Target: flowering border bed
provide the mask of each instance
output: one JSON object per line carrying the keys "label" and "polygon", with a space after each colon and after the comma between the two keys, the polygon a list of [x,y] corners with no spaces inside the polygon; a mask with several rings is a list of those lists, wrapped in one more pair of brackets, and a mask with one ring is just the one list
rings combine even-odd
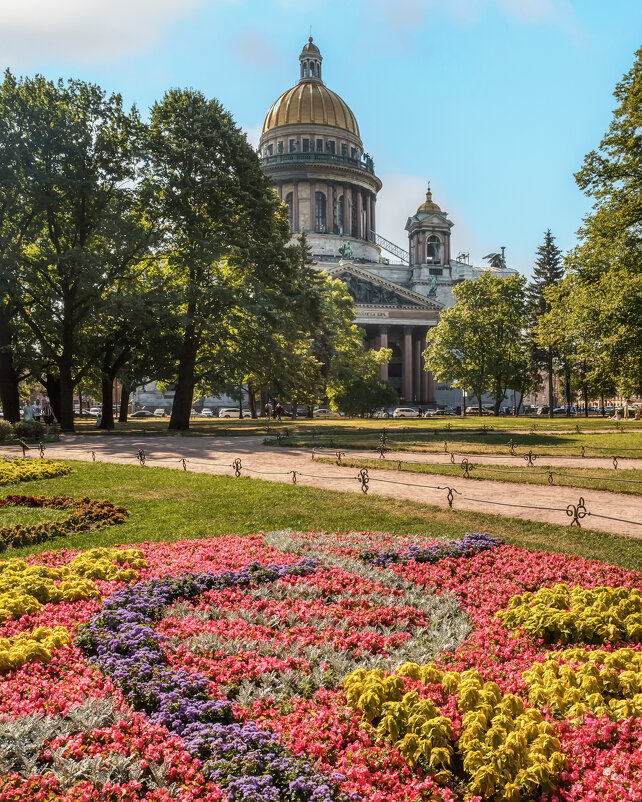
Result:
{"label": "flowering border bed", "polygon": [[71,470],[66,464],[48,459],[35,459],[28,457],[1,456],[0,461],[0,485],[31,481],[70,474]]}
{"label": "flowering border bed", "polygon": [[[562,802],[640,800],[642,794],[642,649],[637,639],[642,608],[642,575],[578,557],[517,549],[475,534],[436,552],[431,542],[366,533],[331,535],[287,532],[242,538],[235,537],[141,545],[140,583],[124,587],[122,580],[97,581],[105,600],[64,601],[0,625],[0,636],[10,637],[38,626],[67,626],[90,659],[74,645],[61,645],[48,664],[30,664],[0,677],[0,712],[18,719],[0,727],[0,801],[29,798],[36,788],[47,790],[42,799],[243,801],[341,799],[374,802],[429,800],[533,800]],[[33,730],[35,776],[29,778],[7,745]],[[106,704],[112,712],[94,727],[69,722],[89,705],[92,723]],[[73,563],[75,554],[62,551],[32,559],[54,567]],[[363,553],[397,555],[379,567]]]}
{"label": "flowering border bed", "polygon": [[68,517],[59,521],[46,521],[30,525],[17,524],[13,526],[0,528],[0,552],[12,547],[21,547],[43,542],[54,538],[72,535],[84,531],[101,529],[107,526],[123,523],[129,512],[125,507],[114,505],[111,501],[86,498],[76,499],[66,496],[48,498],[18,495],[12,495],[0,500],[0,507],[14,507],[45,508],[71,511]]}

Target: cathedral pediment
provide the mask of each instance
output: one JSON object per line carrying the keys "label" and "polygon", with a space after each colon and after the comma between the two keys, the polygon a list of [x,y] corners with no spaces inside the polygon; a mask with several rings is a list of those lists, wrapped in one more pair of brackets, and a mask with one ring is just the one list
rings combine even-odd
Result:
{"label": "cathedral pediment", "polygon": [[428,298],[368,272],[367,269],[349,264],[341,264],[327,271],[333,278],[337,278],[345,282],[357,306],[372,306],[424,310],[441,310],[444,306],[432,298]]}

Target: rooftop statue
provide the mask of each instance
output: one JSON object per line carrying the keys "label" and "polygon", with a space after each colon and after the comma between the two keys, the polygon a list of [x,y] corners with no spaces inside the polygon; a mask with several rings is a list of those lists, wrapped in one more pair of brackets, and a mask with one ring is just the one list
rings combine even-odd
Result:
{"label": "rooftop statue", "polygon": [[345,241],[347,242],[343,242],[339,249],[339,253],[341,254],[344,259],[351,259],[353,256],[353,254],[350,242]]}

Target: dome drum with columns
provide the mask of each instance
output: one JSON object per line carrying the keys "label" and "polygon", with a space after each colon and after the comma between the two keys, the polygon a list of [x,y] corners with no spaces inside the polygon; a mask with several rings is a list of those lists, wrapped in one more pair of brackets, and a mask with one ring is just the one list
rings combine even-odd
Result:
{"label": "dome drum with columns", "polygon": [[[263,165],[286,207],[293,236],[305,231],[317,267],[345,281],[356,302],[356,322],[365,329],[365,348],[391,347],[393,355],[389,364],[381,367],[381,376],[395,387],[403,403],[430,406],[459,403],[459,392],[438,387],[424,368],[423,355],[428,330],[438,322],[440,310],[453,304],[452,287],[462,280],[475,278],[488,268],[478,268],[451,256],[451,231],[453,224],[432,197],[431,189],[415,214],[407,219],[408,252],[379,236],[376,230],[376,199],[382,183],[375,173],[373,160],[364,150],[357,119],[346,102],[322,82],[322,56],[311,36],[299,56],[300,72],[298,83],[279,97],[267,112],[259,145]],[[382,247],[401,261],[392,262],[382,256]],[[516,271],[500,270],[501,275],[510,275]]]}

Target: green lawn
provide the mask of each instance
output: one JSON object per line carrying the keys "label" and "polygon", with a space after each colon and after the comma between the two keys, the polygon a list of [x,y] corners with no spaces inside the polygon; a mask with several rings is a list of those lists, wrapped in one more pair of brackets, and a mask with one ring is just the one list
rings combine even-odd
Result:
{"label": "green lawn", "polygon": [[[71,510],[63,510],[36,508],[18,507],[4,507],[0,509],[0,528],[13,526],[19,523],[26,525],[35,525],[45,521],[58,520],[62,520],[67,518],[71,515]],[[24,489],[25,485],[30,488],[31,483],[25,483],[20,486]]]}
{"label": "green lawn", "polygon": [[[476,463],[470,460],[474,468],[469,469],[469,480],[489,480],[527,484],[548,485],[548,471],[553,473],[553,484],[559,486],[586,488],[638,495],[642,495],[642,469],[617,470],[611,469],[549,466],[538,463],[532,468],[528,468],[523,465],[500,465]],[[459,477],[463,477],[464,472],[458,459],[456,464],[422,464],[402,462],[400,472],[432,474]],[[341,457],[342,464],[359,468],[363,467],[388,470],[399,470],[398,461],[391,459]],[[314,458],[317,462],[329,464],[335,462],[334,458],[327,456]]]}
{"label": "green lawn", "polygon": [[324,490],[247,478],[222,477],[168,469],[98,463],[70,462],[74,470],[69,476],[3,488],[6,494],[21,493],[108,498],[127,507],[131,513],[125,524],[94,532],[54,540],[32,547],[6,551],[4,557],[18,556],[66,546],[83,549],[94,546],[133,543],[145,540],[172,540],[224,534],[243,534],[283,528],[330,530],[373,530],[448,538],[458,537],[468,531],[486,531],[504,537],[508,542],[528,547],[567,552],[600,559],[629,568],[642,569],[642,540],[613,536],[600,532],[437,507],[401,500]]}

